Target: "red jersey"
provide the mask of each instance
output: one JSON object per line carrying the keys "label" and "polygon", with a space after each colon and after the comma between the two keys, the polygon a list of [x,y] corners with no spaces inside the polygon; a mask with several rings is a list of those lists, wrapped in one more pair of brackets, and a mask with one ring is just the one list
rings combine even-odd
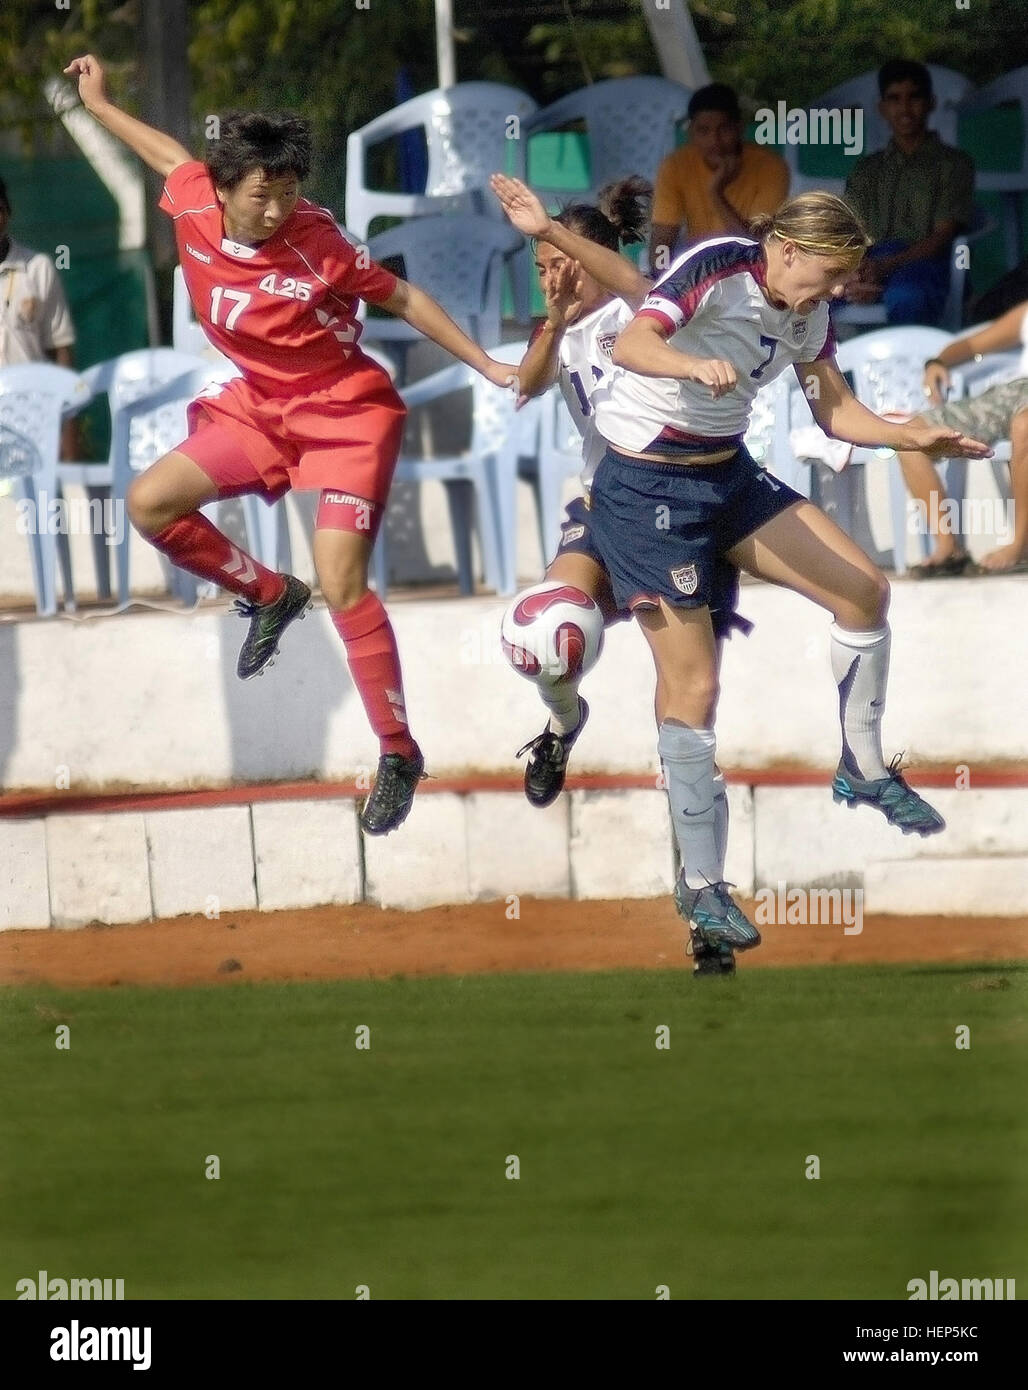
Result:
{"label": "red jersey", "polygon": [[397,277],[359,253],[341,234],[329,212],[300,197],[293,212],[272,236],[255,248],[234,242],[225,236],[222,211],[209,171],[203,163],[195,161],[178,166],[168,177],[158,206],[173,218],[180,262],[195,313],[210,341],[237,366],[254,386],[272,396],[289,396],[309,391],[371,363],[358,349],[361,326],[356,318],[357,298],[376,304],[387,300],[396,289]]}

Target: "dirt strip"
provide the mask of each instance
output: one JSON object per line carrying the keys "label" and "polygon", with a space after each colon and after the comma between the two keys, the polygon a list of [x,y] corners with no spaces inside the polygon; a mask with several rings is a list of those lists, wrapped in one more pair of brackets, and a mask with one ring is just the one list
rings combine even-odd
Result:
{"label": "dirt strip", "polygon": [[[684,929],[669,899],[573,902],[524,898],[520,903],[520,918],[509,920],[505,902],[440,907],[405,913],[366,905],[275,912],[227,912],[215,921],[196,915],[136,925],[0,932],[0,983],[100,987],[125,984],[178,986],[246,980],[313,980],[624,968],[692,969],[683,952]],[[884,917],[865,917],[860,934],[846,935],[842,925],[768,925],[760,948],[740,958],[740,971],[766,967],[891,962],[965,962],[969,964],[1028,958],[1028,918]]]}

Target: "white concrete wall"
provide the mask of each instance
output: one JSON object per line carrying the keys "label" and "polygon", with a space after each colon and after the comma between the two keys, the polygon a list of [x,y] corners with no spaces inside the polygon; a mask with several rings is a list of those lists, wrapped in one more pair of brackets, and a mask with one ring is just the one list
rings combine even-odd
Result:
{"label": "white concrete wall", "polygon": [[[655,897],[669,893],[674,883],[674,845],[664,792],[642,789],[623,791],[577,791],[540,814],[518,792],[426,793],[419,795],[407,823],[388,837],[360,839],[356,798],[283,802],[175,811],[53,815],[44,820],[0,820],[0,929],[113,923],[258,906],[265,910],[364,901],[399,908],[541,896],[590,898]],[[931,793],[948,818],[948,830],[927,841],[901,835],[871,810],[833,806],[827,781],[823,788],[730,787],[731,822],[726,877],[746,896],[761,888],[862,887],[865,912],[970,915],[1028,915],[1028,789]]]}
{"label": "white concrete wall", "polygon": [[[234,672],[245,623],[222,607],[190,613],[156,612],[0,624],[0,783],[6,789],[183,788],[310,778],[366,785],[379,753],[346,669],[343,647],[323,607],[286,632],[278,663],[255,681],[241,683]],[[917,763],[968,768],[971,779],[989,762],[1018,763],[1028,759],[1024,696],[1028,683],[1028,645],[1024,640],[1025,577],[895,585],[892,666],[884,729],[886,749]],[[543,712],[531,683],[510,670],[499,649],[498,628],[505,602],[488,598],[391,602],[390,611],[404,665],[408,712],[432,774],[518,773],[515,750],[543,726]],[[740,608],[757,624],[753,635],[726,643],[718,721],[719,760],[725,768],[767,769],[783,762],[830,770],[838,760],[837,692],[828,663],[828,615],[791,593],[760,584],[745,584]],[[605,653],[583,685],[593,714],[574,752],[577,772],[656,774],[652,663],[637,627],[623,623],[607,631]]]}

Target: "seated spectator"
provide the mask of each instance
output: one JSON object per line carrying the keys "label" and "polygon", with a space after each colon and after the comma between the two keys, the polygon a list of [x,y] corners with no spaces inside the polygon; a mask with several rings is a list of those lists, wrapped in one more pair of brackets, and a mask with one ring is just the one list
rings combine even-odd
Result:
{"label": "seated spectator", "polygon": [[11,210],[5,184],[0,178],[0,366],[47,360],[72,368],[75,335],[62,284],[53,262],[44,254],[35,252],[11,240],[8,233]]}
{"label": "seated spectator", "polygon": [[758,215],[774,213],[789,193],[789,168],[777,152],[742,139],[743,121],[735,91],[717,82],[695,92],[688,105],[689,141],[664,159],[656,174],[649,259],[650,270],[657,276],[669,267],[675,254],[689,244],[715,236],[735,234],[749,236],[749,222]]}
{"label": "seated spectator", "polygon": [[938,324],[944,308],[950,280],[949,255],[954,238],[969,227],[973,217],[974,165],[968,154],[946,145],[926,125],[934,104],[930,72],[921,63],[898,59],[886,63],[877,74],[881,98],[878,109],[893,133],[886,149],[859,159],[847,180],[846,195],[875,240],[846,296],[852,303],[884,302],[889,324]]}
{"label": "seated spectator", "polygon": [[[1010,466],[1014,524],[1012,540],[984,556],[979,573],[992,574],[1028,569],[1028,299],[993,322],[950,344],[925,366],[925,393],[939,405],[921,414],[918,420],[959,430],[991,445],[1008,439],[1012,445]],[[1021,374],[1017,379],[994,386],[976,397],[942,405],[950,380],[950,369],[987,354],[1006,350],[1022,344]],[[927,518],[947,519],[952,509],[945,506],[945,495],[934,463],[925,453],[905,452],[898,455],[910,494],[920,503]],[[959,539],[944,526],[932,535],[932,549],[927,561],[911,570],[914,578],[936,578],[974,572],[974,568]]]}
{"label": "seated spectator", "polygon": [[[0,178],[0,367],[47,360],[68,368],[74,368],[73,348],[75,332],[60,277],[52,260],[12,240],[7,232],[12,212],[5,184]],[[76,421],[67,420],[62,431],[62,457],[74,457],[77,450],[78,434]]]}

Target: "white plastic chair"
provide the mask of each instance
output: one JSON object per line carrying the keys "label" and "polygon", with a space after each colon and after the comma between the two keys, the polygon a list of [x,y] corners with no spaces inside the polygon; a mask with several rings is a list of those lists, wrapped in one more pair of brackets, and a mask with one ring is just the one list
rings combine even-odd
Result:
{"label": "white plastic chair", "polygon": [[[506,168],[506,154],[511,136],[510,116],[522,124],[537,109],[534,100],[516,88],[487,82],[469,82],[425,93],[401,104],[351,134],[347,139],[345,213],[346,224],[361,242],[366,241],[371,223],[376,216],[415,217],[450,211],[475,212],[502,216],[488,192],[489,175]],[[366,156],[370,147],[418,127],[425,131],[428,159],[426,187],[423,193],[398,193],[371,189],[366,182]]]}
{"label": "white plastic chair", "polygon": [[[514,592],[504,588],[501,530],[493,478],[494,461],[509,444],[516,409],[513,391],[494,386],[466,364],[458,363],[441,370],[400,392],[410,409],[450,398],[470,388],[472,395],[472,426],[470,446],[464,453],[447,457],[417,457],[402,453],[393,478],[396,482],[417,483],[433,480],[445,483],[456,555],[459,586],[462,595],[474,592],[471,543],[472,518],[471,493],[477,505],[478,528],[485,583],[499,593]],[[383,518],[372,559],[372,570],[378,594],[383,597],[389,584],[385,534],[387,520]]]}
{"label": "white plastic chair", "polygon": [[[433,296],[470,337],[488,349],[500,341],[502,324],[501,315],[502,258],[523,246],[523,237],[510,225],[484,216],[449,216],[417,218],[374,237],[368,247],[374,261],[400,257],[403,262],[403,277]],[[421,335],[401,318],[392,315],[366,318],[362,342],[406,344],[422,340]]]}
{"label": "white plastic chair", "polygon": [[[807,105],[806,110],[860,109],[863,114],[863,155],[885,148],[891,136],[890,129],[877,110],[880,99],[877,68],[845,81],[822,94]],[[973,82],[953,69],[927,64],[933,86],[935,109],[929,116],[928,127],[936,132],[944,143],[956,146],[960,108],[974,92]],[[780,150],[790,169],[790,194],[795,195],[815,188],[843,195],[846,179],[807,175],[799,171],[800,145],[784,144]]]}
{"label": "white plastic chair", "polygon": [[[88,388],[90,400],[102,394],[107,394],[111,417],[112,441],[107,463],[58,462],[58,480],[62,486],[70,484],[83,487],[90,502],[110,498],[113,478],[115,420],[119,411],[127,404],[191,370],[211,368],[211,360],[190,352],[166,348],[134,350],[84,369],[81,375]],[[109,553],[104,537],[93,534],[93,549],[98,598],[106,599],[111,597]]]}
{"label": "white plastic chair", "polygon": [[49,523],[49,505],[60,497],[57,467],[62,419],[89,400],[89,388],[77,373],[48,363],[33,363],[0,368],[0,477],[12,479],[17,502],[31,503],[36,522],[28,530],[38,613],[45,617],[56,614],[56,564],[61,558],[66,608],[74,608],[67,537],[53,532]]}
{"label": "white plastic chair", "polygon": [[[866,334],[843,344],[838,348],[837,361],[841,371],[852,373],[855,394],[867,407],[879,415],[914,416],[927,408],[923,382],[925,361],[936,356],[952,338],[943,329],[897,326]],[[906,571],[906,550],[908,530],[908,492],[894,451],[854,448],[849,467],[877,459],[887,459],[894,570],[901,575]],[[927,554],[928,536],[920,536],[922,553]],[[951,492],[947,475],[946,490]]]}
{"label": "white plastic chair", "polygon": [[682,85],[657,76],[635,76],[605,80],[586,86],[541,109],[522,123],[522,138],[517,148],[520,176],[527,181],[529,142],[534,135],[560,129],[580,120],[586,124],[589,146],[591,191],[541,188],[540,192],[548,203],[560,197],[588,201],[606,184],[636,173],[652,180],[662,159],[675,148],[677,125],[686,118],[691,92]]}
{"label": "white plastic chair", "polygon": [[[211,363],[206,363],[123,405],[112,417],[112,467],[111,498],[115,507],[124,507],[127,490],[133,478],[169,451],[186,436],[188,430],[187,407],[193,399],[239,373],[233,366],[230,371]],[[126,525],[123,539],[117,549],[117,587],[119,604],[123,606],[129,603],[130,530]],[[196,577],[176,569],[173,587],[183,600],[196,602]],[[216,510],[216,502],[202,509],[208,516]]]}
{"label": "white plastic chair", "polygon": [[1004,206],[1003,228],[1006,269],[1010,270],[1022,260],[1023,216],[1022,198],[1028,191],[1028,64],[1003,75],[970,96],[963,104],[962,111],[969,113],[991,109],[1007,103],[1018,104],[1021,121],[1021,166],[1019,170],[1003,172],[983,170],[976,171],[976,192],[1002,195]]}

